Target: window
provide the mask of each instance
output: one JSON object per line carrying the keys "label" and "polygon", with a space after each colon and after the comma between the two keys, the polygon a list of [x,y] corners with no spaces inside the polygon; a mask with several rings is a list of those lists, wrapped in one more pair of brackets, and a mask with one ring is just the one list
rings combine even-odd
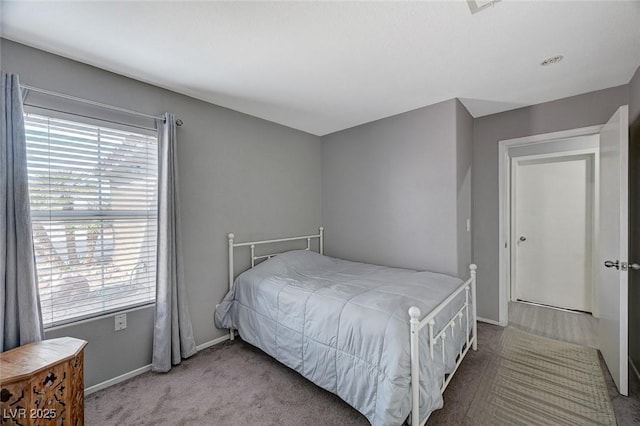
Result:
{"label": "window", "polygon": [[48,327],[154,302],[155,298],[157,213],[157,136],[75,122],[27,113],[25,119],[30,201],[37,272],[44,324]]}

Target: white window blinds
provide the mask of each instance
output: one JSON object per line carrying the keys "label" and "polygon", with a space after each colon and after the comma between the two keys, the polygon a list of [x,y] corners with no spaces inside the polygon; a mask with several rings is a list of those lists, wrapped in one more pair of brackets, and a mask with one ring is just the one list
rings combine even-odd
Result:
{"label": "white window blinds", "polygon": [[113,129],[25,113],[30,202],[39,289],[45,327],[99,315],[155,301],[158,149],[156,136]]}

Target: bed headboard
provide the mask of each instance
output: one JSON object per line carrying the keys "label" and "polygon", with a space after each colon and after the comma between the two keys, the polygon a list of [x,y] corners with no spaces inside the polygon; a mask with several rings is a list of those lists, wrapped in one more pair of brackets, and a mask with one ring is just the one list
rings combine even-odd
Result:
{"label": "bed headboard", "polygon": [[228,233],[229,267],[229,290],[233,289],[234,275],[234,248],[239,247],[250,246],[251,268],[255,266],[256,261],[264,259],[268,259],[280,253],[279,252],[256,256],[255,251],[256,246],[290,241],[307,240],[307,245],[306,250],[311,250],[311,239],[319,239],[319,253],[324,255],[324,229],[321,225],[318,230],[318,234],[295,237],[291,237],[268,240],[235,243],[235,233]]}

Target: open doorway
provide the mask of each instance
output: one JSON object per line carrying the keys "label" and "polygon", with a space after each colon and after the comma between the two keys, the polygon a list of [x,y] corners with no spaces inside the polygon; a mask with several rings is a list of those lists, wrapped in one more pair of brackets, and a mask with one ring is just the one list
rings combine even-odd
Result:
{"label": "open doorway", "polygon": [[599,126],[508,140],[499,142],[500,158],[499,170],[500,188],[500,234],[502,247],[500,253],[500,325],[508,324],[509,304],[520,300],[565,309],[570,309],[592,313],[597,317],[599,313],[597,290],[594,284],[596,251],[598,239],[598,220]]}
{"label": "open doorway", "polygon": [[[500,323],[505,326],[511,319],[509,312],[511,302],[516,294],[512,292],[512,283],[514,263],[513,252],[519,238],[512,229],[512,160],[524,151],[524,155],[552,154],[546,149],[554,145],[553,151],[561,155],[588,154],[593,148],[597,154],[595,158],[594,195],[597,208],[593,222],[597,224],[592,240],[592,264],[594,268],[592,278],[597,276],[597,291],[592,292],[591,309],[597,325],[596,335],[598,346],[615,384],[622,395],[628,395],[628,356],[629,352],[628,277],[629,270],[640,269],[637,265],[629,261],[629,141],[628,106],[623,105],[612,116],[605,125],[499,142],[500,219]],[[566,148],[589,142],[597,144],[596,148],[584,147],[574,150]],[[545,328],[551,329],[558,325],[548,320]],[[539,152],[542,146],[546,152]],[[544,264],[540,264],[539,268],[545,268]],[[554,149],[564,145],[561,149]]]}

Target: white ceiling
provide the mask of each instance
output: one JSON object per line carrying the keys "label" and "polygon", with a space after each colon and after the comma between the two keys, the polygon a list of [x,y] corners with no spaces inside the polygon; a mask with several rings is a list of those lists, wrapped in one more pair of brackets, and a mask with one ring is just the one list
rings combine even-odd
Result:
{"label": "white ceiling", "polygon": [[[473,16],[465,0],[442,2],[197,2],[175,1],[153,2],[43,2],[3,1],[1,21],[3,37],[198,98],[317,135],[322,135],[456,97],[460,98],[472,115],[476,117],[627,83],[640,63],[640,2],[602,1],[530,1],[505,0]],[[565,59],[557,65],[542,68],[538,63],[552,55],[564,55]]]}

